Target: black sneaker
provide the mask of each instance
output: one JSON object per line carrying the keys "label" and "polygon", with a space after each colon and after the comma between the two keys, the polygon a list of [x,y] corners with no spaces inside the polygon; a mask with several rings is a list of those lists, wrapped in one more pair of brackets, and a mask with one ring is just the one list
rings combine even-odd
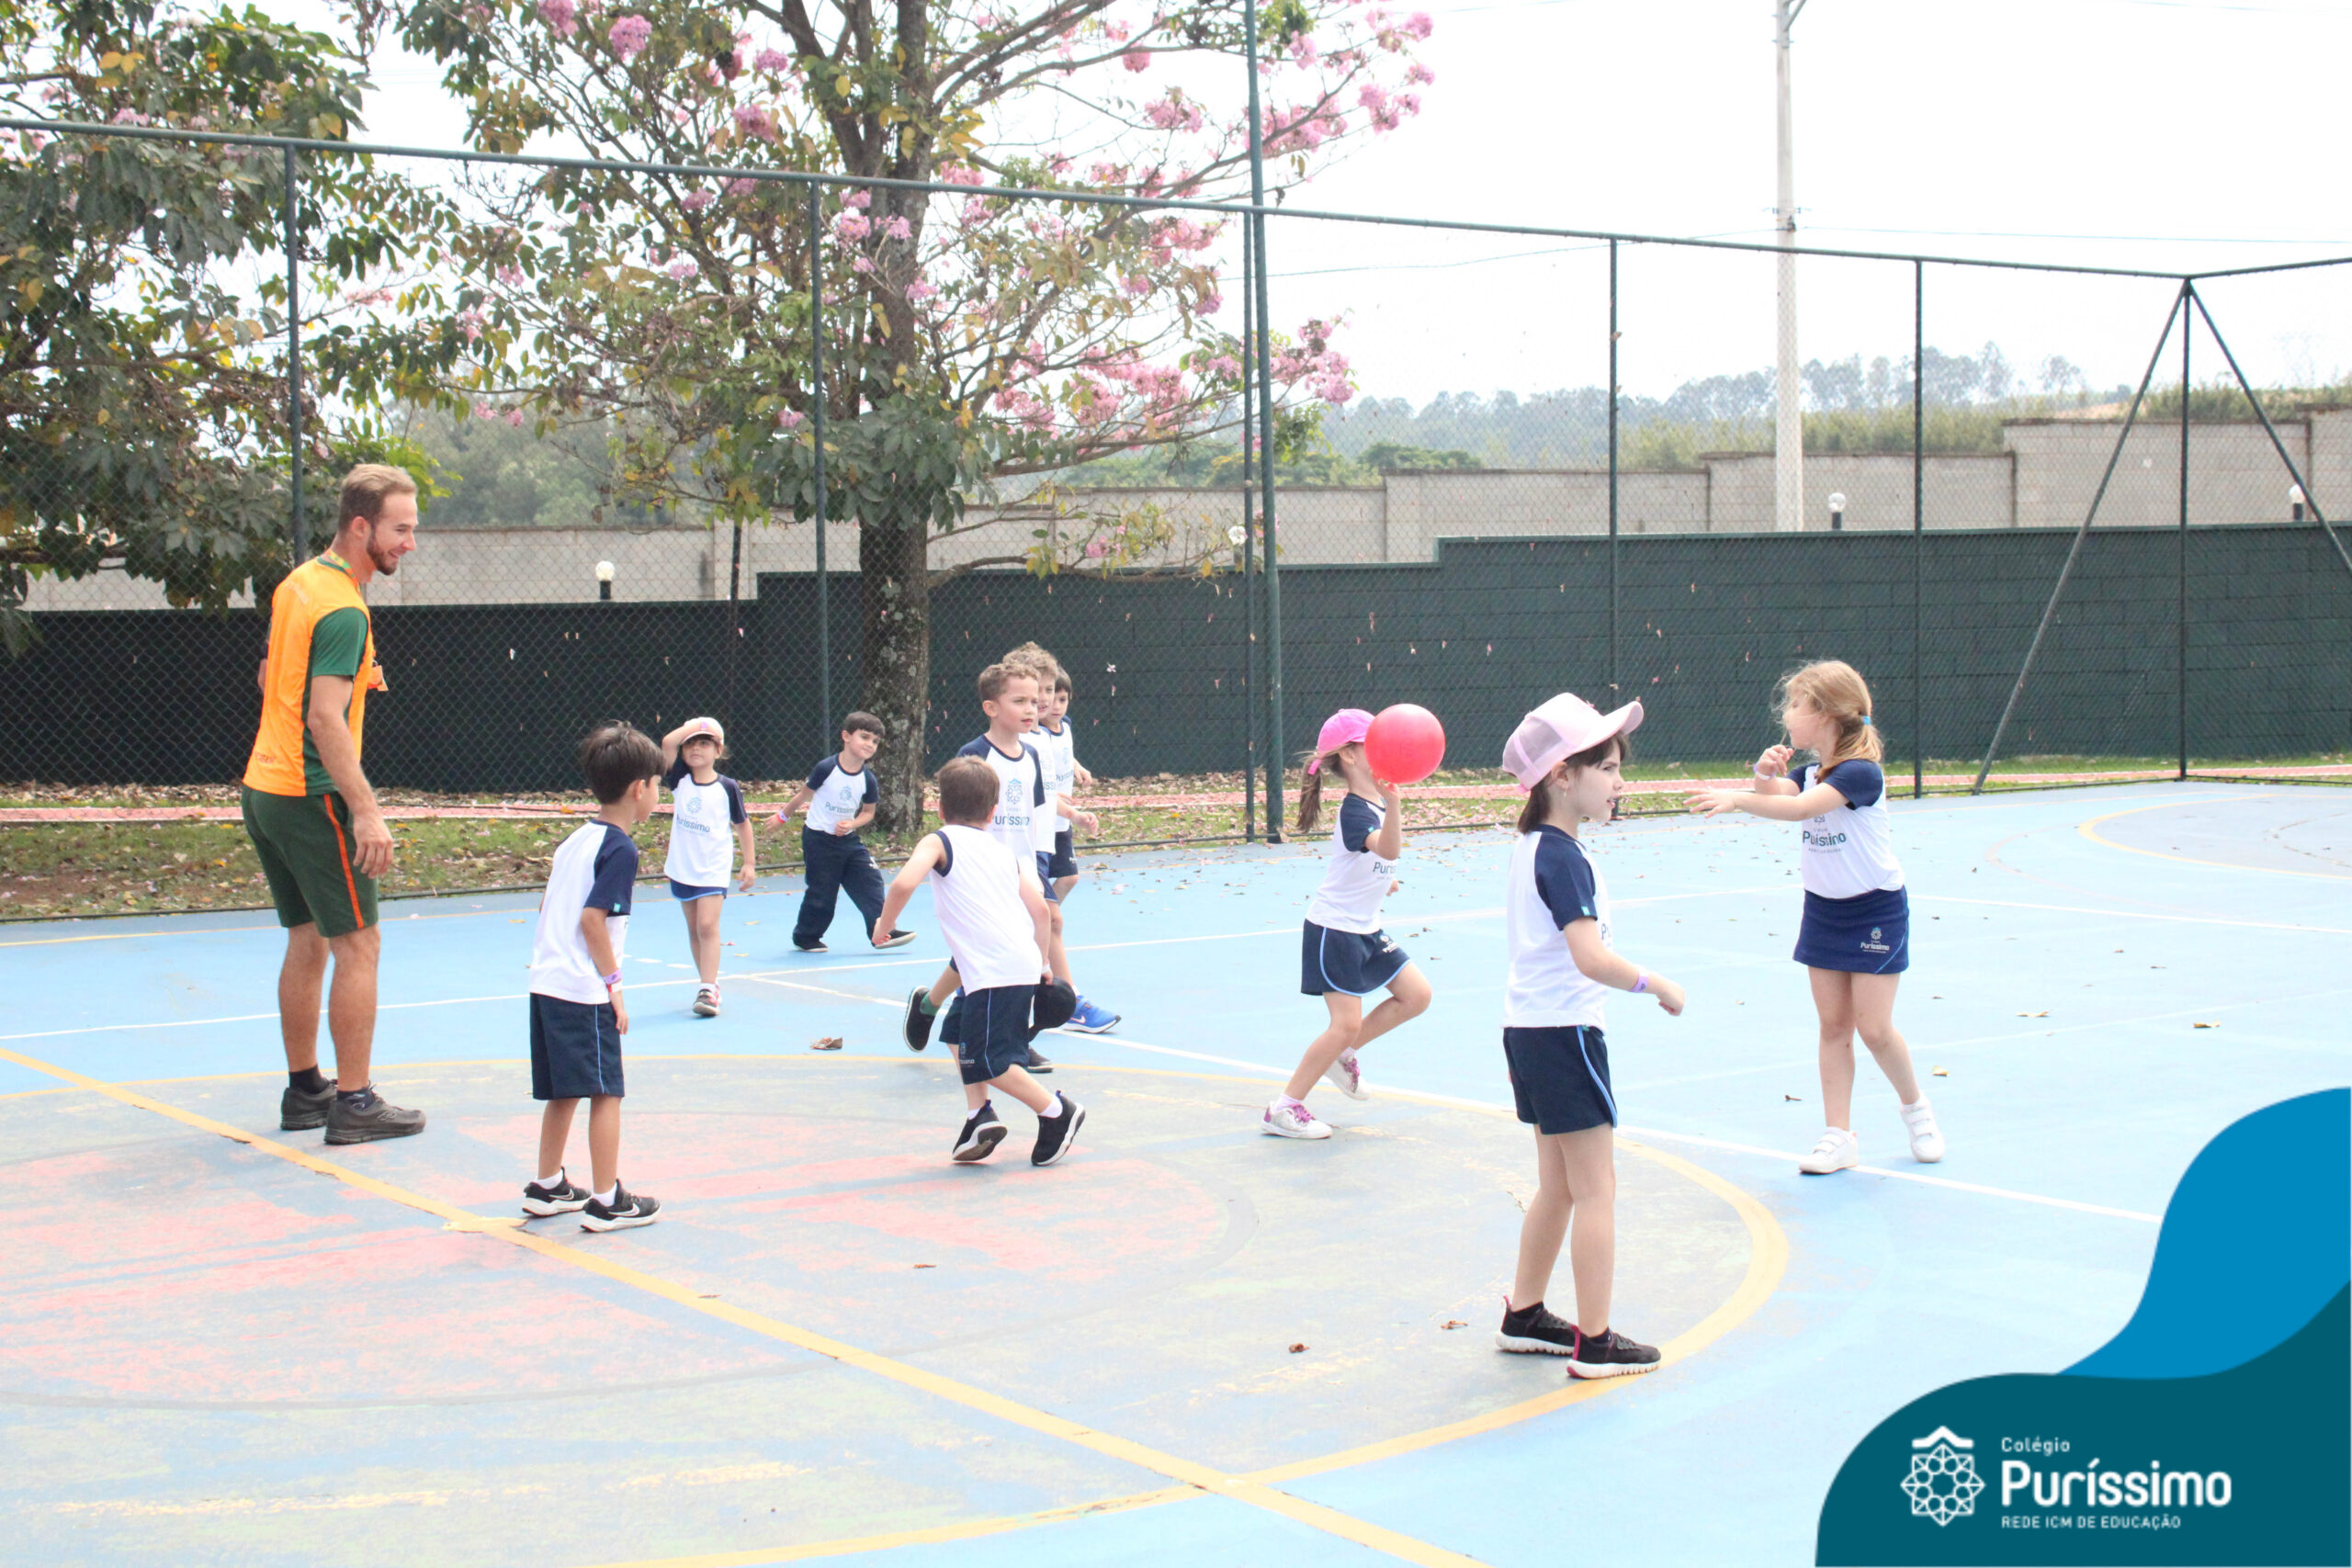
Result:
{"label": "black sneaker", "polygon": [[1084,1108],[1065,1094],[1062,1098],[1063,1113],[1056,1118],[1040,1118],[1037,1138],[1032,1156],[1033,1166],[1043,1167],[1056,1163],[1074,1147],[1077,1134],[1084,1120]]}
{"label": "black sneaker", "polygon": [[281,1130],[293,1131],[317,1129],[326,1124],[329,1111],[336,1093],[336,1083],[330,1077],[315,1094],[289,1085],[281,1095]]}
{"label": "black sneaker", "polygon": [[1577,1332],[1574,1325],[1551,1313],[1541,1301],[1522,1309],[1511,1309],[1507,1303],[1502,1324],[1496,1336],[1496,1347],[1503,1351],[1568,1356],[1574,1351]]}
{"label": "black sneaker", "polygon": [[1028,1072],[1040,1075],[1049,1074],[1055,1070],[1055,1064],[1035,1051],[1032,1045],[1027,1051],[1025,1061],[1022,1064]]}
{"label": "black sneaker", "polygon": [[795,941],[794,945],[796,952],[807,953],[822,953],[830,952],[827,944],[820,941],[806,943]]}
{"label": "black sneaker", "polygon": [[609,1205],[597,1201],[592,1195],[582,1208],[582,1228],[599,1233],[652,1224],[661,1206],[659,1199],[632,1193],[616,1182],[613,1202]]}
{"label": "black sneaker", "polygon": [[909,944],[915,941],[917,932],[901,929],[894,929],[884,941],[874,945],[878,949],[893,949]]}
{"label": "black sneaker", "polygon": [[357,1102],[337,1094],[326,1111],[324,1142],[329,1145],[350,1145],[413,1135],[424,1131],[427,1119],[423,1111],[394,1106],[377,1092],[371,1083]]}
{"label": "black sneaker", "polygon": [[542,1217],[580,1211],[587,1206],[593,1198],[591,1192],[560,1176],[551,1187],[535,1180],[526,1186],[522,1207],[526,1214]]}
{"label": "black sneaker", "polygon": [[992,1103],[989,1103],[968,1117],[961,1129],[952,1153],[953,1159],[960,1163],[971,1163],[986,1159],[1010,1131],[996,1115]]}
{"label": "black sneaker", "polygon": [[1611,1329],[1597,1336],[1577,1335],[1577,1344],[1570,1353],[1567,1369],[1570,1378],[1592,1379],[1640,1374],[1655,1371],[1662,1359],[1657,1348],[1635,1343]]}
{"label": "black sneaker", "polygon": [[927,1048],[936,1013],[927,1012],[922,1009],[928,994],[928,987],[919,987],[910,992],[904,1022],[904,1038],[910,1049],[920,1053]]}

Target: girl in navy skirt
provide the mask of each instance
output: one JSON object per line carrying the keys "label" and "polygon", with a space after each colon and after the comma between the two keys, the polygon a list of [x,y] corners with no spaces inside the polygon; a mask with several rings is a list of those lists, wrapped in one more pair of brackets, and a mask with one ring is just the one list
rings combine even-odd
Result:
{"label": "girl in navy skirt", "polygon": [[[1303,931],[1301,992],[1325,999],[1329,1026],[1309,1043],[1283,1091],[1264,1110],[1261,1130],[1274,1136],[1328,1139],[1331,1129],[1307,1111],[1304,1098],[1324,1077],[1351,1099],[1368,1099],[1355,1054],[1361,1046],[1427,1010],[1433,996],[1429,983],[1380,926],[1381,903],[1395,886],[1394,875],[1401,851],[1400,794],[1394,784],[1374,778],[1362,746],[1373,716],[1365,710],[1346,708],[1325,721],[1300,785],[1297,831],[1312,833],[1319,817],[1324,777],[1336,772],[1346,784],[1332,834],[1330,858],[1325,879],[1310,903]],[[1362,998],[1385,987],[1390,994],[1366,1015]]]}
{"label": "girl in navy skirt", "polygon": [[[1638,701],[1604,716],[1579,698],[1563,693],[1524,716],[1506,745],[1503,766],[1528,794],[1510,865],[1505,910],[1509,958],[1503,1038],[1519,1119],[1534,1128],[1539,1190],[1525,1210],[1514,1280],[1496,1342],[1505,1351],[1564,1355],[1571,1377],[1592,1378],[1644,1373],[1658,1366],[1661,1353],[1610,1327],[1614,1256],[1613,1130],[1618,1120],[1602,1025],[1604,999],[1611,989],[1650,994],[1671,1017],[1683,1011],[1684,993],[1673,982],[1639,967],[1611,949],[1608,887],[1578,838],[1583,821],[1607,822],[1625,790],[1626,737],[1644,718]],[[1576,1308],[1573,1322],[1549,1312],[1543,1303],[1564,1241],[1569,1245]]]}
{"label": "girl in navy skirt", "polygon": [[[1769,747],[1755,762],[1753,791],[1700,789],[1689,797],[1691,810],[1710,817],[1738,809],[1771,820],[1799,823],[1804,908],[1794,959],[1806,966],[1819,1018],[1819,1055],[1827,1126],[1799,1168],[1809,1175],[1853,1168],[1860,1160],[1850,1105],[1856,1069],[1851,1040],[1858,1032],[1899,1096],[1913,1158],[1926,1164],[1940,1160],[1945,1147],[1904,1039],[1891,1020],[1900,976],[1909,964],[1907,897],[1902,869],[1893,851],[1880,740],[1872,721],[1871,692],[1859,672],[1841,660],[1810,663],[1783,680],[1780,716],[1790,744]],[[1792,748],[1811,751],[1820,760],[1788,777]]]}

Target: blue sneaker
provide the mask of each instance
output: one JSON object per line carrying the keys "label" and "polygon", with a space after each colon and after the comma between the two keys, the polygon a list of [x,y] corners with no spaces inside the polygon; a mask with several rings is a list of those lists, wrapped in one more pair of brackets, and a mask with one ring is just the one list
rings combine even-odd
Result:
{"label": "blue sneaker", "polygon": [[1098,1034],[1108,1032],[1120,1021],[1120,1016],[1081,998],[1070,1021],[1065,1027],[1075,1032]]}

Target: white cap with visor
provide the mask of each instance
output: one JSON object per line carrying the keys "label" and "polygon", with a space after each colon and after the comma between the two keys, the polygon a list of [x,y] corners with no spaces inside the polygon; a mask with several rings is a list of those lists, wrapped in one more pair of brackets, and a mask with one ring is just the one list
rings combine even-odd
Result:
{"label": "white cap with visor", "polygon": [[1614,736],[1630,733],[1643,722],[1644,711],[1638,699],[1605,715],[1575,694],[1563,693],[1553,697],[1527,714],[1512,732],[1504,748],[1502,767],[1514,778],[1522,793],[1530,793],[1558,763]]}

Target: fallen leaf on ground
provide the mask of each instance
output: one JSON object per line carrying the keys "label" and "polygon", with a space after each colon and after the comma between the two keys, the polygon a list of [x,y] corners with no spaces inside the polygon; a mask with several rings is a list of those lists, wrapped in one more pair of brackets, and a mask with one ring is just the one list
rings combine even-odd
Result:
{"label": "fallen leaf on ground", "polygon": [[1444,1330],[1451,1330],[1467,1326],[1466,1323],[1462,1320],[1448,1320],[1441,1325]]}
{"label": "fallen leaf on ground", "polygon": [[1941,1066],[1936,1066],[1932,1070],[1934,1076],[1940,1077],[1950,1077],[1949,1070]]}
{"label": "fallen leaf on ground", "polygon": [[1308,1348],[1304,1342],[1289,1345],[1289,1353],[1297,1354],[1306,1351]]}
{"label": "fallen leaf on ground", "polygon": [[2196,1029],[2217,1029],[2219,1025],[2218,1021],[2206,1022],[2200,1021],[2193,1023],[2192,1027]]}
{"label": "fallen leaf on ground", "polygon": [[1802,1102],[1801,1097],[1786,1094],[1784,1093],[1784,1102]]}
{"label": "fallen leaf on ground", "polygon": [[932,1264],[925,1263],[910,1266],[916,1269],[934,1269],[938,1266]]}
{"label": "fallen leaf on ground", "polygon": [[2019,1012],[2016,1016],[2030,1018],[2045,1018],[2049,1016],[2048,1009],[2036,1012]]}
{"label": "fallen leaf on ground", "polygon": [[811,1041],[811,1049],[821,1051],[837,1051],[842,1048],[844,1040],[841,1037],[820,1037]]}

